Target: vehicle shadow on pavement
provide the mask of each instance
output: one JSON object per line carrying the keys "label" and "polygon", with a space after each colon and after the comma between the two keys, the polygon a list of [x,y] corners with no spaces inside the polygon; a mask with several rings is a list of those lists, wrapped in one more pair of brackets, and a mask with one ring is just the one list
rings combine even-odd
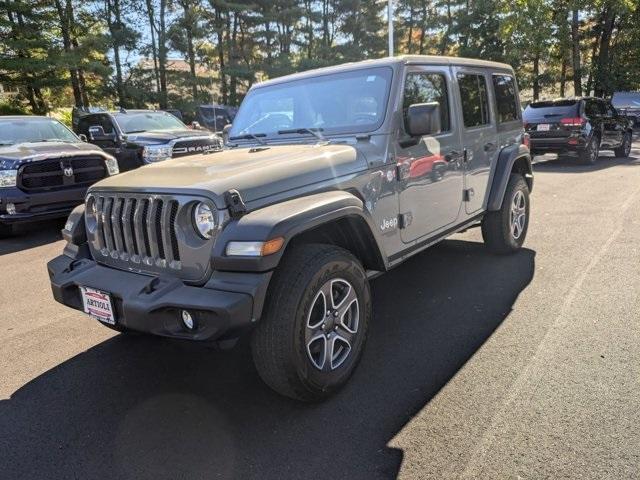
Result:
{"label": "vehicle shadow on pavement", "polygon": [[13,235],[7,238],[0,239],[0,256],[21,251],[51,243],[62,239],[61,231],[65,223],[65,219],[58,219],[41,222],[19,225]]}
{"label": "vehicle shadow on pavement", "polygon": [[582,165],[577,158],[537,159],[533,165],[534,172],[563,173],[574,173],[593,172],[619,166],[631,166],[640,167],[640,152],[638,156],[633,154],[627,158],[614,157],[613,155],[601,155],[598,160],[594,165]]}
{"label": "vehicle shadow on pavement", "polygon": [[362,362],[349,385],[323,404],[300,404],[278,396],[261,383],[254,368],[246,340],[229,352],[217,352],[189,343],[145,337],[115,336],[37,377],[0,403],[0,478],[110,478],[359,479],[396,479],[404,452],[386,445],[421,410],[470,358],[508,316],[517,297],[533,278],[536,252],[526,249],[507,257],[490,255],[481,243],[449,240],[419,255],[373,282],[374,317]]}

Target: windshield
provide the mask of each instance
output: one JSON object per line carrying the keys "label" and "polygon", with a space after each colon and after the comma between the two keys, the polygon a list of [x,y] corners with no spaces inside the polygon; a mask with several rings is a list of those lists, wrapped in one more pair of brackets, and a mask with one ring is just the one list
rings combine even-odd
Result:
{"label": "windshield", "polygon": [[615,92],[612,98],[612,103],[615,108],[640,108],[640,92]]}
{"label": "windshield", "polygon": [[41,118],[17,119],[0,119],[0,145],[8,145],[20,143],[50,141],[77,142],[80,140],[69,129],[57,120],[46,118]]}
{"label": "windshield", "polygon": [[525,110],[523,116],[525,121],[536,118],[547,117],[545,118],[561,116],[578,116],[580,102],[576,100],[560,100],[558,101],[544,101],[531,103]]}
{"label": "windshield", "polygon": [[183,129],[188,128],[180,120],[170,113],[162,112],[142,112],[140,113],[119,113],[114,115],[121,129],[125,133],[134,133],[148,131],[155,131]]}
{"label": "windshield", "polygon": [[384,120],[392,75],[392,69],[388,67],[378,67],[320,76],[257,88],[251,91],[244,100],[235,118],[230,134],[230,138],[251,134],[276,134],[282,130],[311,128],[322,129],[324,134],[366,132],[378,128]]}

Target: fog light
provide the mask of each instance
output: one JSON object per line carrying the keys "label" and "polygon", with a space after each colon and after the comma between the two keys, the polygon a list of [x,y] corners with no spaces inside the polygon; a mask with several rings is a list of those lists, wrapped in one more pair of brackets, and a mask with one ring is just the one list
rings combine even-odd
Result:
{"label": "fog light", "polygon": [[184,310],[182,310],[181,315],[184,326],[189,330],[193,330],[195,328],[195,324],[194,320],[192,316],[188,311]]}
{"label": "fog light", "polygon": [[6,208],[7,213],[11,215],[15,215],[16,213],[16,208],[14,203],[7,203]]}

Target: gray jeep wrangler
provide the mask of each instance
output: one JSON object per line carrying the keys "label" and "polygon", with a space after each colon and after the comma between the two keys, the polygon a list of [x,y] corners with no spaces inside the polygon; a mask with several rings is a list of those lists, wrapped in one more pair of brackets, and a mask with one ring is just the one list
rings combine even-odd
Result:
{"label": "gray jeep wrangler", "polygon": [[527,232],[533,176],[514,75],[509,65],[458,58],[407,56],[344,65],[287,76],[252,86],[229,131],[229,147],[221,153],[192,155],[144,167],[97,183],[89,190],[84,206],[73,211],[62,234],[67,242],[63,254],[47,263],[55,300],[85,313],[121,332],[140,332],[229,346],[244,332],[251,331],[253,357],[261,378],[278,393],[305,401],[327,398],[348,380],[361,357],[372,315],[369,280],[454,233],[479,225],[489,250],[503,255],[520,249]]}

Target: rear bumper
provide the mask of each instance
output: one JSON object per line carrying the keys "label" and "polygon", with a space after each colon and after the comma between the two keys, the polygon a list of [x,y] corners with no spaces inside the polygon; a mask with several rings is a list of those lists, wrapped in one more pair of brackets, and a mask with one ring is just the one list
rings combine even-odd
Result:
{"label": "rear bumper", "polygon": [[530,147],[532,154],[537,155],[547,153],[570,154],[576,154],[579,152],[583,151],[587,143],[586,139],[581,136],[579,137],[571,136],[573,137],[549,138],[530,138]]}
{"label": "rear bumper", "polygon": [[[74,207],[83,202],[88,187],[84,186],[53,191],[37,193],[26,193],[17,188],[6,188],[0,189],[0,223],[7,224],[30,222],[54,218],[67,217]],[[15,204],[16,214],[7,213],[7,203]]]}
{"label": "rear bumper", "polygon": [[[109,293],[116,318],[116,329],[127,329],[161,336],[201,341],[208,341],[235,338],[254,323],[260,314],[261,306],[271,274],[243,275],[243,281],[231,280],[223,273],[219,278],[213,278],[203,287],[187,285],[175,277],[154,277],[105,267],[88,258],[74,259],[64,254],[47,263],[53,295],[56,301],[72,308],[83,311],[83,306],[79,286],[86,286]],[[195,328],[191,331],[182,325],[181,310],[188,310],[195,319]]]}

